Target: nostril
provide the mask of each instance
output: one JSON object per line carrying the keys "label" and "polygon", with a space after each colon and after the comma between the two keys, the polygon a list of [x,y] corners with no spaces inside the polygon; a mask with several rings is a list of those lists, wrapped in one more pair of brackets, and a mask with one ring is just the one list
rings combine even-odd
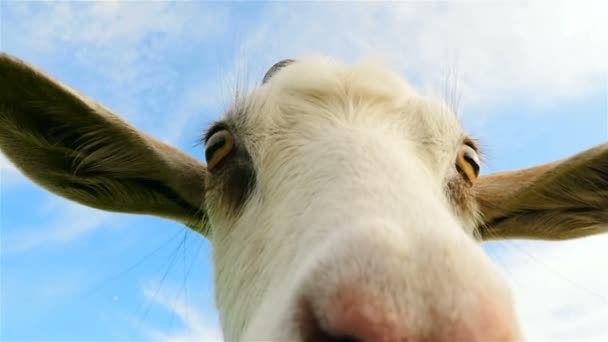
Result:
{"label": "nostril", "polygon": [[361,339],[353,336],[343,335],[336,335],[324,328],[319,318],[315,313],[310,302],[304,299],[300,301],[296,314],[296,323],[299,334],[303,342],[365,342]]}

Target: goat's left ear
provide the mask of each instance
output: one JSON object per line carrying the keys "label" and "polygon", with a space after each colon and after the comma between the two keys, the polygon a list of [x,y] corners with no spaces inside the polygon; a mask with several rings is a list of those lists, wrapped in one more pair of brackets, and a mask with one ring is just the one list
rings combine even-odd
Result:
{"label": "goat's left ear", "polygon": [[482,177],[477,181],[474,188],[483,219],[479,232],[484,240],[517,238],[528,239],[561,240],[608,232],[608,144],[603,144],[569,158],[523,170],[497,173]]}
{"label": "goat's left ear", "polygon": [[103,210],[139,214],[148,214],[173,219],[197,230],[201,230],[201,223],[205,218],[204,208],[206,168],[202,163],[182,152],[143,133],[121,119],[106,108],[54,79],[45,73],[14,57],[0,53],[0,150],[27,176],[39,185],[60,196],[85,205]]}

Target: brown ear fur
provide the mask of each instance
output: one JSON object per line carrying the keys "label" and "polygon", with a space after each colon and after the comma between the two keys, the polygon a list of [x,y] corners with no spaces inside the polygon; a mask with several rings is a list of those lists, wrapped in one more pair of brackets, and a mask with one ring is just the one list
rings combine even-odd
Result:
{"label": "brown ear fur", "polygon": [[175,219],[191,226],[197,225],[203,216],[205,167],[195,159],[174,148],[160,142],[131,127],[107,109],[23,62],[5,54],[0,54],[0,149],[21,171],[38,184],[56,194],[89,206],[110,211],[149,214]]}
{"label": "brown ear fur", "polygon": [[523,170],[498,173],[480,178],[474,188],[484,221],[479,230],[484,240],[514,238],[557,240],[581,237],[601,233],[608,231],[608,144],[604,144],[563,160]]}

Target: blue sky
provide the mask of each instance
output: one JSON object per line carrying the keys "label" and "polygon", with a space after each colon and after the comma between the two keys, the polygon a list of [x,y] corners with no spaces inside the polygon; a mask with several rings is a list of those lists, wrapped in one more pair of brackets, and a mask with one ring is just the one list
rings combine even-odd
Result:
{"label": "blue sky", "polygon": [[[202,159],[201,146],[195,144],[202,130],[226,110],[236,89],[256,84],[270,65],[283,58],[323,53],[351,63],[369,57],[380,57],[410,80],[422,93],[443,96],[445,83],[450,83],[465,127],[485,145],[487,164],[484,172],[517,168],[561,158],[608,140],[608,28],[603,16],[608,9],[601,1],[593,2],[470,3],[462,2],[379,4],[143,2],[0,2],[0,49],[33,63],[67,84],[111,108],[139,128]],[[76,205],[51,195],[26,180],[0,154],[0,340],[86,340],[90,341],[195,339],[214,340],[221,338],[213,302],[209,243],[178,224],[149,217],[107,213]],[[551,243],[517,241],[484,244],[488,252],[510,280],[526,333],[532,341],[608,340],[608,276],[606,270],[608,237],[602,236],[569,242]]]}

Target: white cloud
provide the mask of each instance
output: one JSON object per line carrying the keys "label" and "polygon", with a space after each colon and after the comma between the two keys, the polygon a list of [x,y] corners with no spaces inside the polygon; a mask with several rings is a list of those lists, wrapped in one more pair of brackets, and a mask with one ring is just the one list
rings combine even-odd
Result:
{"label": "white cloud", "polygon": [[149,327],[145,328],[145,334],[150,338],[155,340],[170,341],[223,341],[222,333],[217,323],[209,318],[214,315],[204,314],[195,307],[185,301],[183,297],[178,298],[174,296],[169,296],[167,292],[173,293],[177,292],[177,287],[171,291],[157,291],[149,287],[144,289],[144,294],[145,298],[160,306],[177,317],[184,325],[185,329],[172,333]]}
{"label": "white cloud", "polygon": [[[161,121],[158,115],[150,116],[150,112],[157,108],[156,97],[166,99],[166,95],[182,77],[176,67],[181,51],[189,51],[221,36],[227,26],[223,7],[206,4],[146,1],[142,2],[15,2],[4,4],[2,48],[44,69],[84,93],[106,104],[140,127],[149,130],[155,130]],[[57,74],[53,68],[58,68],[64,74]],[[69,68],[63,68],[66,63],[70,64]]]}
{"label": "white cloud", "polygon": [[[26,226],[12,227],[10,230],[2,232],[2,254],[10,254],[30,251],[38,247],[58,245],[66,244],[84,236],[94,230],[108,225],[113,214],[93,209],[58,198],[52,197],[50,201],[40,209],[38,213],[41,223]],[[25,211],[21,214],[27,214]]]}
{"label": "white cloud", "polygon": [[[371,56],[380,56],[410,79],[422,92],[446,97],[468,115],[474,111],[477,122],[510,104],[550,107],[565,100],[600,94],[605,91],[608,72],[608,24],[599,13],[608,13],[608,3],[601,1],[584,2],[564,0],[548,2],[453,2],[351,3],[273,3],[251,27],[247,26],[231,69],[225,70],[224,76],[204,77],[193,89],[215,89],[210,92],[200,91],[198,96],[211,97],[228,94],[224,99],[231,99],[234,83],[227,87],[222,80],[233,81],[240,78],[255,83],[259,81],[266,70],[278,60],[316,54],[326,54],[352,63]],[[170,124],[169,141],[176,141],[175,137],[191,122],[197,110],[183,110]],[[181,97],[183,103],[198,104],[187,94]]]}
{"label": "white cloud", "polygon": [[[462,95],[461,103],[466,112],[496,109],[508,104],[550,105],[566,98],[574,98],[603,91],[608,68],[608,24],[600,15],[608,10],[608,3],[601,1],[565,1],[508,3],[500,2],[418,2],[365,4],[327,3],[269,4],[263,12],[238,25],[231,11],[239,8],[185,3],[148,2],[38,3],[36,7],[26,3],[11,3],[11,14],[28,17],[27,26],[21,22],[20,35],[7,35],[7,45],[57,59],[63,64],[66,59],[97,74],[89,74],[79,89],[109,104],[139,127],[156,132],[162,121],[168,125],[163,132],[166,141],[175,142],[207,104],[212,103],[216,109],[222,100],[231,100],[233,85],[226,87],[226,79],[233,81],[244,68],[253,80],[259,80],[267,68],[279,59],[321,53],[354,62],[368,56],[381,56],[401,71],[424,91],[443,94],[448,75],[455,76],[456,96]],[[206,68],[191,69],[201,75],[199,84],[190,84],[191,91],[178,90],[173,103],[178,108],[169,115],[145,116],[155,107],[143,104],[165,93],[176,84],[183,83],[182,75],[168,59],[179,58],[181,51],[190,51],[195,47],[207,55],[225,55],[229,59],[236,59],[232,68],[213,66],[226,72],[209,75]],[[236,47],[236,55],[231,54],[231,39]],[[216,51],[221,45],[226,51]]]}
{"label": "white cloud", "polygon": [[[69,45],[71,54],[90,66],[113,65],[117,67],[106,70],[119,80],[125,78],[133,69],[137,69],[138,60],[132,60],[133,57],[160,58],[154,55],[156,50],[169,44],[195,44],[203,42],[209,38],[222,34],[224,12],[219,6],[208,12],[206,6],[181,5],[169,2],[101,2],[79,3],[69,2],[33,3],[12,3],[6,7],[9,19],[19,19],[14,23],[18,25],[25,25],[20,32],[22,36],[15,38],[7,36],[5,44],[11,47],[44,54],[48,57],[65,52],[64,48]],[[20,23],[18,20],[25,17],[29,18],[26,23]],[[125,69],[125,65],[133,67]],[[129,64],[123,64],[127,59]]]}
{"label": "white cloud", "polygon": [[356,60],[369,55],[379,55],[400,68],[412,79],[424,88],[442,89],[449,69],[457,74],[459,89],[467,106],[494,106],[507,104],[513,101],[535,104],[546,104],[555,99],[587,95],[595,87],[604,86],[608,63],[608,24],[600,13],[608,13],[608,3],[601,1],[577,2],[573,1],[551,2],[536,1],[512,3],[498,2],[409,2],[384,4],[311,4],[297,5],[278,4],[262,19],[259,27],[244,45],[241,54],[251,61],[262,61],[268,66],[279,57],[294,56],[319,52],[333,54],[349,60]]}
{"label": "white cloud", "polygon": [[583,239],[560,242],[504,242],[494,246],[500,249],[496,251],[494,258],[503,267],[514,292],[514,296],[523,328],[529,341],[608,341],[608,275],[605,271],[608,258],[608,235],[599,235]]}

